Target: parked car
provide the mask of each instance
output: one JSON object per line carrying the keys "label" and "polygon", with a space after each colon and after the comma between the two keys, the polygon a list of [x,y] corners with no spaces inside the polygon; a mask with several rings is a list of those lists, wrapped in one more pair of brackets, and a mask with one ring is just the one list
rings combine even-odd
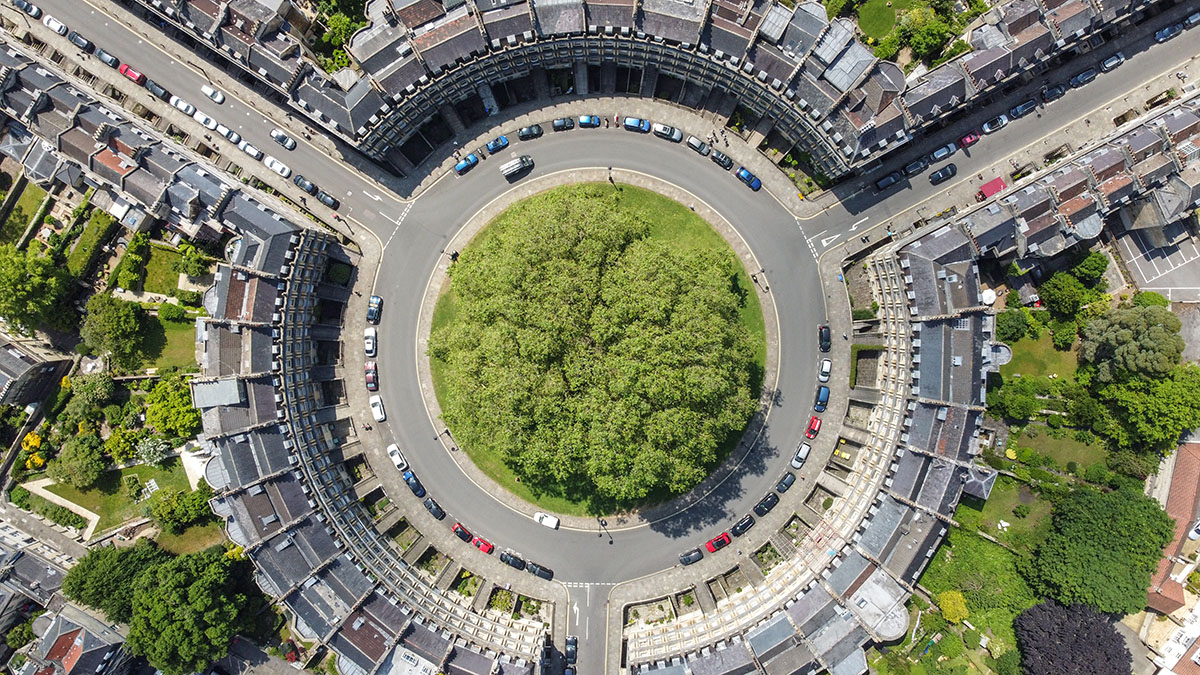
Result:
{"label": "parked car", "polygon": [[1200,12],[1196,12],[1189,15],[1183,22],[1184,27],[1189,29],[1197,25],[1200,25]]}
{"label": "parked car", "polygon": [[526,571],[538,577],[548,581],[553,579],[554,574],[552,570],[549,568],[529,560],[526,567]]}
{"label": "parked car", "polygon": [[458,175],[463,175],[478,164],[479,160],[477,156],[473,153],[469,153],[453,166],[455,171]]}
{"label": "parked car", "polygon": [[202,93],[213,101],[218,104],[222,104],[225,100],[225,96],[222,92],[207,84],[201,86]]}
{"label": "parked car", "polygon": [[370,391],[374,391],[378,390],[377,368],[375,361],[371,360],[372,361],[366,361],[364,367],[366,388]]}
{"label": "parked car", "polygon": [[403,473],[408,470],[408,463],[406,459],[403,455],[398,445],[394,444],[389,444],[386,450],[387,454],[397,469]]}
{"label": "parked car", "polygon": [[744,167],[739,167],[735,175],[753,191],[757,191],[761,189],[762,183],[760,179]]}
{"label": "parked car", "polygon": [[708,144],[694,136],[689,136],[687,140],[687,145],[696,152],[702,156],[708,156],[711,150]]}
{"label": "parked car", "polygon": [[818,380],[821,382],[828,382],[830,378],[832,364],[831,359],[826,358],[821,361],[818,373]]}
{"label": "parked car", "polygon": [[1189,533],[1188,538],[1190,540],[1195,540],[1200,539],[1200,522],[1197,522],[1194,526]]}
{"label": "parked car", "polygon": [[311,195],[315,195],[318,191],[317,185],[301,174],[297,174],[292,178],[292,182],[301,189]]}
{"label": "parked car", "polygon": [[875,187],[878,192],[882,192],[892,187],[901,181],[903,177],[900,172],[892,172],[875,182]]}
{"label": "parked car", "polygon": [[382,298],[377,295],[373,295],[369,298],[366,316],[369,323],[378,324],[381,317],[382,303]]}
{"label": "parked car", "polygon": [[906,176],[912,176],[923,172],[928,166],[928,161],[923,157],[916,159],[905,166],[902,173]]}
{"label": "parked car", "polygon": [[199,110],[192,115],[192,116],[195,121],[199,123],[207,129],[214,130],[217,128],[217,123],[214,119],[204,112]]}
{"label": "parked car", "polygon": [[941,161],[953,155],[957,151],[958,147],[955,143],[950,143],[936,149],[930,153],[929,158],[930,163],[933,163]]}
{"label": "parked car", "polygon": [[521,128],[518,132],[518,138],[521,140],[531,140],[540,137],[543,133],[543,128],[539,125],[536,124]]}
{"label": "parked car", "polygon": [[1098,71],[1094,68],[1089,68],[1072,77],[1069,81],[1070,86],[1074,88],[1081,87],[1093,81],[1097,77]]}
{"label": "parked car", "polygon": [[819,385],[816,392],[814,400],[813,411],[820,413],[826,411],[830,395],[830,387],[823,385]]}
{"label": "parked car", "polygon": [[510,550],[506,550],[501,552],[499,557],[500,561],[518,570],[524,570],[526,566],[526,562],[514,552]]}
{"label": "parked car", "polygon": [[686,566],[693,564],[703,558],[703,553],[699,548],[695,548],[680,554],[679,559],[681,565]]}
{"label": "parked car", "polygon": [[652,126],[652,130],[655,135],[674,142],[678,142],[682,141],[682,133],[676,128],[660,123],[654,123]]}
{"label": "parked car", "polygon": [[488,153],[493,154],[502,150],[508,146],[509,142],[506,136],[502,135],[485,144]]}
{"label": "parked car", "polygon": [[747,514],[730,528],[730,533],[734,536],[740,537],[752,528],[755,523],[755,518],[751,515]]}
{"label": "parked car", "polygon": [[552,515],[539,511],[534,514],[534,520],[540,524],[551,529],[557,529],[559,526],[559,519]]}
{"label": "parked car", "polygon": [[1156,42],[1161,43],[1165,42],[1177,36],[1182,32],[1184,27],[1182,23],[1177,23],[1159,30],[1155,34],[1155,38]]}
{"label": "parked car", "polygon": [[627,130],[645,133],[651,131],[651,124],[649,120],[633,117],[624,117],[622,120],[622,126]]}
{"label": "parked car", "polygon": [[579,126],[582,128],[595,128],[601,126],[601,118],[595,115],[581,115],[578,119]]}
{"label": "parked car", "polygon": [[375,357],[377,354],[377,329],[372,326],[366,328],[364,332],[364,341],[365,355],[368,357]]}
{"label": "parked car", "polygon": [[277,128],[273,128],[269,133],[271,137],[275,142],[289,151],[295,150],[296,145],[296,141],[281,129]]}
{"label": "parked car", "polygon": [[46,15],[42,19],[43,24],[55,32],[62,36],[66,36],[68,34],[68,30],[67,26],[57,19],[50,15]]}
{"label": "parked car", "polygon": [[801,442],[798,446],[797,450],[791,461],[792,468],[797,469],[801,469],[803,466],[811,451],[811,446],[806,442]]}
{"label": "parked car", "polygon": [[489,554],[493,552],[494,546],[485,539],[477,536],[473,538],[471,543],[478,549],[485,554]]}
{"label": "parked car", "polygon": [[795,483],[795,474],[787,471],[776,484],[775,489],[778,493],[784,493]]}
{"label": "parked car", "polygon": [[552,121],[552,129],[557,132],[569,130],[574,128],[575,124],[573,118],[559,118]]}
{"label": "parked car", "polygon": [[264,153],[254,145],[250,144],[247,140],[243,139],[237,146],[246,154],[256,160],[260,160],[264,157]]}
{"label": "parked car", "polygon": [[829,352],[831,349],[831,331],[829,325],[820,325],[818,328],[818,332],[819,348],[821,352]]}
{"label": "parked car", "polygon": [[706,543],[706,549],[710,552],[715,553],[731,543],[731,538],[728,532],[723,532]]}
{"label": "parked car", "polygon": [[959,141],[959,146],[962,148],[966,148],[978,142],[981,137],[979,133],[973,131],[963,136]]}
{"label": "parked car", "polygon": [[566,643],[564,655],[567,664],[576,664],[578,653],[578,637],[573,635],[568,635],[566,639]]}
{"label": "parked car", "polygon": [[452,527],[452,532],[461,540],[467,543],[471,542],[473,537],[467,529],[460,523],[456,522]]}
{"label": "parked car", "polygon": [[774,491],[766,495],[757,503],[753,509],[754,512],[761,517],[765,516],[779,503],[779,496]]}
{"label": "parked car", "polygon": [[1010,117],[1014,119],[1018,119],[1034,111],[1038,105],[1035,99],[1029,99],[1012,108],[1009,113]]}
{"label": "parked car", "polygon": [[39,18],[43,11],[35,5],[25,0],[13,0],[13,5],[30,16],[35,19]]}
{"label": "parked car", "polygon": [[1067,85],[1062,84],[1058,84],[1042,90],[1041,95],[1043,102],[1048,103],[1064,96],[1067,90]]}
{"label": "parked car", "polygon": [[1002,114],[986,122],[982,125],[981,130],[984,134],[990,134],[1000,130],[1008,124],[1009,120],[1007,116]]}
{"label": "parked car", "polygon": [[89,54],[93,53],[95,46],[90,40],[77,31],[71,31],[68,35],[68,40],[85,53]]}
{"label": "parked car", "polygon": [[413,471],[409,470],[403,473],[402,478],[416,498],[423,498],[427,492]]}
{"label": "parked car", "polygon": [[1103,72],[1110,72],[1124,63],[1125,59],[1123,52],[1117,52],[1102,61],[1099,65],[1100,70]]}
{"label": "parked car", "polygon": [[369,404],[374,420],[381,423],[386,421],[386,412],[381,397],[377,394],[369,397]]}
{"label": "parked car", "polygon": [[815,415],[811,417],[805,433],[807,439],[815,439],[819,433],[821,426],[821,419]]}
{"label": "parked car", "polygon": [[171,95],[170,91],[151,79],[147,79],[144,85],[149,92],[156,97],[164,101],[169,101]]}
{"label": "parked car", "polygon": [[439,521],[445,518],[446,514],[445,512],[432,497],[429,497],[424,500],[423,504],[432,516]]}
{"label": "parked car", "polygon": [[318,191],[316,196],[319,202],[331,209],[337,209],[340,203],[335,197],[323,191]]}
{"label": "parked car", "polygon": [[951,178],[956,175],[956,165],[951,163],[931,173],[929,177],[931,184],[937,185]]}
{"label": "parked car", "polygon": [[97,48],[95,54],[98,60],[112,68],[117,68],[121,65],[119,59],[101,48]]}
{"label": "parked car", "polygon": [[272,156],[268,155],[264,160],[264,164],[270,169],[282,177],[286,178],[290,177],[292,172],[290,168]]}
{"label": "parked car", "polygon": [[169,102],[172,106],[190,116],[196,112],[195,106],[177,96],[171,96]]}
{"label": "parked car", "polygon": [[[225,137],[232,142],[236,144],[242,139],[238,133],[222,123],[218,123],[216,131],[221,135]],[[147,86],[149,87],[149,82]]]}
{"label": "parked car", "polygon": [[711,156],[711,160],[719,166],[728,171],[733,167],[733,160],[723,153],[714,149]]}
{"label": "parked car", "polygon": [[133,69],[128,63],[120,65],[119,69],[119,73],[139,85],[143,85],[146,79],[145,75],[134,69]]}

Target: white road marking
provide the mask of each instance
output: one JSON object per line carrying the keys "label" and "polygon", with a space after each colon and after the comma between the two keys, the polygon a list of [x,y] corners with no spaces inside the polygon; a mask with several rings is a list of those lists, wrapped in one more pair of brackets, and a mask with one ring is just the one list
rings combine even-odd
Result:
{"label": "white road marking", "polygon": [[822,248],[828,247],[829,243],[843,236],[842,234],[836,234],[829,237],[827,237],[821,240],[820,244]]}
{"label": "white road marking", "polygon": [[870,218],[864,217],[856,222],[848,231],[853,232],[857,230],[859,225],[865,222]]}
{"label": "white road marking", "polygon": [[387,247],[398,232],[403,221],[415,203],[415,201],[410,201],[401,214],[397,218],[395,222],[396,223],[396,227],[388,238],[381,250],[381,254]]}

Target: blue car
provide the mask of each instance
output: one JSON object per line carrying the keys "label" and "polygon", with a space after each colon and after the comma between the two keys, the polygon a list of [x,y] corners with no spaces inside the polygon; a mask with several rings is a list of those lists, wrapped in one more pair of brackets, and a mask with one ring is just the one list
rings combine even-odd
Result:
{"label": "blue car", "polygon": [[757,191],[760,189],[762,184],[760,179],[743,167],[739,167],[736,173],[737,178],[747,185],[751,190]]}
{"label": "blue car", "polygon": [[578,125],[582,128],[593,128],[601,126],[601,120],[598,116],[592,115],[583,115],[578,117]]}
{"label": "blue car", "polygon": [[489,153],[493,154],[506,148],[510,144],[506,136],[501,135],[497,138],[487,143],[485,147]]}
{"label": "blue car", "polygon": [[627,129],[633,131],[637,131],[645,133],[649,132],[651,128],[651,124],[648,120],[630,117],[625,117],[622,121],[623,126]]}
{"label": "blue car", "polygon": [[464,174],[476,165],[477,165],[479,161],[477,156],[473,153],[469,154],[455,165],[454,170],[460,175]]}
{"label": "blue car", "polygon": [[404,480],[416,498],[422,498],[427,494],[425,489],[419,480],[411,470],[404,472],[403,477]]}

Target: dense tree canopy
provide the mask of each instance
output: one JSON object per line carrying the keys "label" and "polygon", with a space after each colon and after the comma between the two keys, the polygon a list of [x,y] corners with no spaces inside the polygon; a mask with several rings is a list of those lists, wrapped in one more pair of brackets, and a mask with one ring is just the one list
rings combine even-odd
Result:
{"label": "dense tree canopy", "polygon": [[200,411],[193,407],[189,388],[186,380],[181,375],[175,374],[161,379],[146,397],[146,422],[160,432],[172,434],[181,438],[189,438],[199,429],[201,421]]}
{"label": "dense tree canopy", "polygon": [[1095,377],[1101,382],[1111,382],[1129,373],[1156,378],[1169,373],[1179,362],[1185,343],[1180,334],[1181,322],[1168,308],[1153,305],[1114,309],[1088,323],[1083,330],[1079,358],[1095,367]]}
{"label": "dense tree canopy", "polygon": [[159,489],[149,500],[149,512],[162,529],[173,534],[178,534],[190,526],[211,519],[214,515],[208,504],[208,500],[212,497],[212,492],[206,483],[201,483],[201,487],[193,491],[185,491],[173,489]]}
{"label": "dense tree canopy", "polygon": [[1108,425],[1107,431],[1119,447],[1137,449],[1144,452],[1167,451],[1175,447],[1184,431],[1200,428],[1200,367],[1190,363],[1178,365],[1165,376],[1154,379],[1139,377],[1101,387],[1099,397],[1110,405],[1119,424]]}
{"label": "dense tree canopy", "polygon": [[97,481],[107,465],[102,449],[103,442],[98,435],[91,433],[73,436],[64,442],[57,457],[48,464],[47,474],[56,481],[80,488],[87,488]]}
{"label": "dense tree canopy", "polygon": [[1109,263],[1109,257],[1101,251],[1093,251],[1080,260],[1071,268],[1070,273],[1087,286],[1092,286],[1102,279]]}
{"label": "dense tree canopy", "polygon": [[141,332],[142,324],[145,319],[145,313],[137,303],[126,301],[106,293],[97,293],[89,299],[86,306],[85,319],[80,331],[80,335],[84,343],[98,354],[108,354],[115,364],[126,369],[134,369],[140,366],[143,358]]}
{"label": "dense tree canopy", "polygon": [[71,380],[72,399],[79,399],[86,405],[90,407],[100,406],[108,401],[115,394],[115,383],[107,371],[79,376]]}
{"label": "dense tree canopy", "polygon": [[166,561],[170,556],[149,540],[141,538],[133,547],[94,547],[69,570],[63,581],[63,592],[71,600],[103,611],[109,621],[125,623],[130,620],[132,603],[132,585],[135,578],[145,570]]}
{"label": "dense tree canopy", "polygon": [[1039,545],[1028,570],[1031,584],[1042,594],[1066,604],[1083,603],[1100,612],[1123,614],[1136,612],[1145,607],[1147,587],[1165,546],[1173,537],[1173,521],[1154,500],[1135,489],[1101,492],[1091,488],[1079,488],[1064,496],[1055,506],[1051,531]]}
{"label": "dense tree canopy", "polygon": [[1090,296],[1087,288],[1074,276],[1068,272],[1056,272],[1052,277],[1038,288],[1039,296],[1050,311],[1061,317],[1074,317]]}
{"label": "dense tree canopy", "polygon": [[996,338],[1003,342],[1011,343],[1015,342],[1026,336],[1029,330],[1029,320],[1026,312],[1019,308],[1005,310],[996,316]]}
{"label": "dense tree canopy", "polygon": [[71,282],[69,273],[49,256],[43,256],[31,251],[21,251],[9,244],[0,246],[0,287],[4,292],[0,294],[0,315],[16,330],[27,334],[37,327],[54,322],[55,317],[61,313],[60,305],[68,292]]}
{"label": "dense tree canopy", "polygon": [[713,466],[726,439],[741,431],[755,408],[754,344],[738,318],[745,291],[736,289],[737,261],[729,254],[671,246],[649,236],[649,224],[620,205],[621,195],[589,185],[537,196],[512,208],[457,260],[450,272],[457,319],[430,335],[430,355],[441,363],[449,400],[442,400],[444,417],[464,447],[484,448],[505,459],[525,485],[626,503],[664,489],[678,494],[693,487]]}
{"label": "dense tree canopy", "polygon": [[1030,608],[1017,617],[1015,625],[1025,675],[1129,675],[1132,671],[1132,657],[1123,639],[1114,626],[1113,619],[1096,613],[1084,605],[1063,606],[1051,600]]}

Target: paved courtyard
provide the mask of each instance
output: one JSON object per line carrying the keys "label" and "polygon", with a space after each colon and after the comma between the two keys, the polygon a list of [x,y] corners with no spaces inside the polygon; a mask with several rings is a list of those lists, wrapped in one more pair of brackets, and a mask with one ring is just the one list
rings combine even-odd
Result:
{"label": "paved courtyard", "polygon": [[[1200,251],[1194,233],[1175,245],[1159,248],[1153,247],[1140,231],[1124,231],[1117,235],[1118,249],[1139,290],[1155,291],[1174,301],[1200,301],[1200,255]],[[1175,223],[1167,228],[1169,236],[1186,227],[1183,223]]]}

